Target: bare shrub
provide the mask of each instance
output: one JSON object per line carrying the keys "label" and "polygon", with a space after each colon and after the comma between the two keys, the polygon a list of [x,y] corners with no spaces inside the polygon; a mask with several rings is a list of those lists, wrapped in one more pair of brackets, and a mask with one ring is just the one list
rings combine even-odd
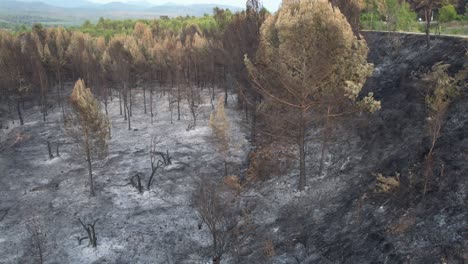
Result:
{"label": "bare shrub", "polygon": [[195,129],[197,122],[198,117],[200,113],[200,109],[201,97],[198,89],[194,89],[191,85],[188,86],[190,87],[187,92],[187,97],[186,97],[191,119],[187,127],[187,131],[190,130]]}
{"label": "bare shrub", "polygon": [[200,181],[198,182],[195,190],[192,195],[192,200],[194,208],[196,209],[202,221],[208,228],[211,234],[212,240],[212,249],[213,263],[220,263],[222,256],[226,253],[232,251],[232,247],[241,234],[239,230],[243,228],[242,213],[236,200],[236,195],[232,192],[227,191],[224,187],[205,177],[201,177]]}
{"label": "bare shrub", "polygon": [[428,189],[428,185],[433,173],[434,161],[434,150],[438,139],[441,135],[442,128],[447,110],[453,100],[458,94],[455,78],[449,76],[448,69],[450,65],[441,63],[438,63],[433,66],[431,71],[425,75],[425,78],[430,84],[427,91],[426,98],[426,102],[429,112],[427,119],[427,124],[428,134],[430,137],[430,148],[428,153],[427,153],[423,167],[424,183],[423,195],[425,195]]}
{"label": "bare shrub", "polygon": [[241,193],[242,189],[242,185],[241,185],[239,177],[235,175],[231,175],[226,177],[225,177],[223,181],[224,185],[229,189],[233,191],[238,195]]}
{"label": "bare shrub", "polygon": [[266,257],[271,258],[275,256],[276,255],[275,248],[273,241],[270,239],[269,239],[265,241],[263,245],[263,253],[264,253]]}
{"label": "bare shrub", "polygon": [[395,235],[400,235],[404,233],[410,229],[416,222],[416,217],[412,214],[407,213],[400,217],[397,222],[392,224],[388,229],[388,232]]}
{"label": "bare shrub", "polygon": [[153,179],[155,174],[158,170],[159,169],[165,166],[172,164],[172,158],[169,154],[169,150],[166,150],[166,153],[157,150],[157,147],[161,142],[160,138],[154,137],[151,139],[150,150],[150,151],[151,174],[148,181],[147,185],[147,189],[150,190]]}
{"label": "bare shrub", "polygon": [[86,237],[78,237],[79,246],[80,244],[81,246],[81,242],[86,239],[90,240],[88,245],[90,245],[94,248],[98,247],[97,246],[97,238],[95,230],[95,226],[99,219],[97,219],[91,223],[85,224],[80,220],[82,219],[78,219],[80,223],[86,231],[87,235]]}
{"label": "bare shrub", "polygon": [[29,220],[27,224],[27,228],[31,236],[31,240],[32,252],[33,257],[37,263],[44,263],[46,253],[47,237],[42,227],[42,223],[40,221],[37,217],[34,217]]}
{"label": "bare shrub", "polygon": [[380,173],[374,174],[374,177],[375,175],[377,181],[376,186],[376,191],[382,193],[388,193],[392,192],[396,190],[400,187],[400,174],[396,171],[395,176],[387,177],[384,176]]}
{"label": "bare shrub", "polygon": [[212,129],[214,137],[220,152],[223,156],[225,172],[225,176],[228,176],[227,165],[227,157],[229,153],[229,123],[226,115],[224,105],[225,107],[224,96],[219,96],[216,106],[215,111],[211,113],[209,123]]}
{"label": "bare shrub", "polygon": [[273,176],[279,174],[286,173],[286,169],[290,167],[291,163],[295,158],[291,156],[291,151],[276,144],[266,144],[258,147],[250,153],[249,158],[249,163],[247,171],[247,181],[263,181],[267,180]]}

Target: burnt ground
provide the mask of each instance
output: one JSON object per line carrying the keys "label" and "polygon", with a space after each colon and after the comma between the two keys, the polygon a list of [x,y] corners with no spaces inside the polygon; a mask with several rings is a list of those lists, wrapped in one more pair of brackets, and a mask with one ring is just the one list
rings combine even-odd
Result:
{"label": "burnt ground", "polygon": [[[277,253],[285,254],[274,263],[467,263],[468,259],[468,211],[467,206],[468,172],[468,89],[466,82],[461,83],[460,96],[454,100],[447,113],[442,133],[435,150],[434,174],[430,181],[427,195],[423,196],[422,164],[430,146],[426,123],[427,115],[423,92],[424,83],[412,77],[412,73],[429,69],[437,62],[451,63],[450,70],[452,74],[460,70],[467,61],[465,54],[468,44],[467,39],[447,38],[435,38],[429,51],[424,48],[424,37],[404,34],[390,34],[367,32],[365,36],[370,48],[369,58],[376,68],[373,77],[369,79],[363,92],[374,92],[375,97],[382,101],[382,109],[374,115],[351,118],[341,129],[342,133],[335,137],[335,143],[330,152],[327,176],[346,186],[333,190],[340,193],[333,199],[328,199],[317,209],[316,204],[322,202],[309,197],[304,197],[285,206],[280,210],[274,225],[280,226],[281,236],[276,240],[278,245]],[[376,193],[374,172],[389,176],[400,173],[400,189],[390,193]],[[348,157],[345,168],[342,161],[332,162],[336,159],[342,159],[343,155]],[[322,187],[311,183],[310,188],[314,189]]]}
{"label": "burnt ground", "polygon": [[[251,205],[252,230],[250,236],[236,254],[226,254],[222,263],[466,263],[468,259],[468,211],[467,207],[468,139],[468,94],[466,85],[450,107],[435,152],[434,172],[426,196],[422,195],[422,163],[429,147],[426,125],[426,108],[422,92],[424,83],[412,77],[412,73],[427,69],[439,61],[451,64],[450,72],[454,73],[463,67],[465,50],[468,45],[466,40],[448,37],[435,39],[430,50],[426,52],[423,36],[365,32],[370,49],[369,59],[375,64],[374,76],[367,81],[364,93],[372,91],[382,103],[382,110],[372,115],[362,115],[347,118],[334,134],[333,140],[326,157],[326,170],[323,177],[316,178],[319,143],[311,142],[308,146],[308,188],[302,192],[295,191],[298,172],[293,166],[291,171],[245,187],[244,202]],[[126,123],[118,112],[118,104],[114,101],[110,108],[113,129],[108,158],[95,163],[97,198],[88,197],[86,166],[73,152],[71,140],[63,134],[60,111],[57,107],[51,111],[47,122],[42,122],[37,109],[28,109],[25,114],[26,124],[22,127],[9,123],[9,130],[2,129],[0,154],[0,263],[38,263],[28,228],[33,218],[45,236],[45,263],[210,263],[210,237],[207,228],[198,229],[199,218],[191,205],[190,196],[198,175],[205,175],[222,180],[222,158],[217,152],[208,124],[211,107],[208,98],[202,107],[198,125],[195,130],[187,131],[188,111],[184,107],[182,119],[171,124],[166,97],[158,98],[156,120],[151,126],[148,114],[143,113],[140,93],[136,98],[132,131],[126,130]],[[147,177],[150,170],[148,153],[151,136],[160,137],[160,150],[169,149],[174,163],[157,174],[152,190],[141,195],[128,183],[130,177],[139,172]],[[250,148],[242,115],[233,108],[235,98],[231,98],[228,114],[231,136],[230,170],[234,174],[241,173]],[[85,243],[78,245],[77,237],[85,235],[78,221],[79,217],[88,222],[97,219],[98,248],[92,249]],[[400,173],[400,187],[391,193],[377,193],[375,172],[388,176]],[[49,161],[45,142],[48,137],[53,144],[61,143],[61,156]]]}
{"label": "burnt ground", "polygon": [[[194,130],[187,130],[189,111],[183,106],[181,120],[177,122],[176,109],[172,125],[166,97],[157,97],[154,124],[150,124],[150,115],[143,113],[142,95],[138,93],[135,100],[132,130],[127,130],[127,123],[120,114],[116,98],[110,105],[109,111],[112,122],[112,136],[107,157],[94,163],[97,197],[90,197],[87,185],[87,168],[81,156],[77,154],[70,138],[64,134],[62,116],[59,108],[54,108],[50,113],[46,122],[42,122],[38,109],[28,109],[25,114],[25,125],[21,127],[10,124],[9,130],[4,131],[0,161],[1,172],[0,183],[0,263],[38,263],[37,253],[32,245],[30,227],[34,219],[44,238],[44,263],[203,263],[210,259],[210,238],[207,229],[198,230],[199,218],[191,205],[190,199],[194,184],[199,175],[208,175],[215,179],[223,176],[222,156],[218,154],[208,123],[211,105],[208,99],[201,105],[198,124]],[[160,140],[156,150],[170,153],[173,163],[157,171],[151,190],[140,194],[129,183],[132,176],[141,173],[145,185],[151,172],[149,150],[152,136]],[[246,155],[248,144],[238,117],[235,111],[228,109],[231,139],[230,170],[237,170]],[[98,246],[95,250],[87,246],[87,240],[79,246],[77,238],[87,235],[80,225],[78,218],[89,223],[99,218],[96,227]],[[60,157],[48,158],[46,143],[49,138],[55,154],[55,145],[60,142]]]}

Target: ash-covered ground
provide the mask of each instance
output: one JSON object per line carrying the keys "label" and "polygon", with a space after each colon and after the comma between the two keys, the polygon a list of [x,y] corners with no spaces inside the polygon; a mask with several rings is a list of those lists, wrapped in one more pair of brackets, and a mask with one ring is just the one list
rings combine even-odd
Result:
{"label": "ash-covered ground", "polygon": [[[246,184],[241,202],[249,209],[252,227],[240,250],[223,256],[222,263],[466,263],[468,259],[467,219],[468,127],[468,95],[466,83],[460,89],[460,95],[448,109],[441,136],[435,148],[435,172],[426,195],[422,194],[421,165],[429,147],[426,123],[427,111],[424,97],[421,93],[425,83],[412,77],[412,73],[429,69],[440,61],[451,64],[450,73],[454,74],[465,65],[466,40],[454,38],[435,39],[430,50],[424,50],[424,36],[403,35],[367,32],[365,36],[371,51],[369,58],[375,65],[374,75],[366,82],[365,93],[372,91],[382,103],[382,109],[375,114],[350,117],[337,127],[326,155],[324,176],[316,177],[321,142],[311,140],[307,148],[307,190],[296,192],[298,176],[297,165],[293,162],[289,170],[278,172],[265,181]],[[82,157],[74,155],[71,140],[65,136],[59,107],[52,109],[46,122],[42,122],[39,109],[28,109],[25,113],[25,126],[9,124],[9,129],[1,129],[0,163],[0,263],[37,263],[37,253],[32,243],[31,229],[40,229],[44,237],[44,263],[211,263],[211,236],[205,224],[199,229],[200,218],[191,205],[191,194],[200,175],[222,182],[224,173],[223,157],[215,144],[208,122],[212,106],[206,94],[195,130],[186,130],[191,115],[184,105],[182,119],[171,123],[167,97],[157,97],[154,123],[150,124],[150,115],[143,113],[142,95],[140,91],[135,98],[131,130],[127,130],[127,123],[119,113],[118,101],[114,98],[109,108],[113,128],[107,158],[94,164],[97,197],[89,197],[87,169]],[[235,97],[230,95],[227,110],[230,128],[229,174],[244,176],[251,147],[248,140],[249,131],[242,114],[235,109]],[[173,164],[157,172],[152,188],[141,195],[129,183],[131,176],[142,173],[146,182],[150,173],[149,147],[152,136],[159,138],[158,150],[171,153]],[[375,172],[390,176],[400,173],[400,189],[389,193],[377,193]],[[87,240],[80,246],[77,238],[86,235],[77,218],[89,223],[99,218],[96,227],[98,245],[96,249],[87,246]],[[49,160],[46,143],[48,138],[53,148],[60,142],[60,156]]]}
{"label": "ash-covered ground", "polygon": [[[46,122],[42,122],[38,109],[30,109],[25,112],[25,126],[10,125],[10,129],[3,131],[0,164],[2,170],[0,180],[1,191],[0,196],[0,263],[38,263],[31,242],[30,226],[33,218],[46,238],[44,245],[44,263],[203,263],[210,260],[211,238],[206,228],[198,230],[199,217],[191,206],[190,199],[194,184],[200,174],[216,178],[224,176],[223,157],[218,153],[208,122],[212,107],[207,96],[205,104],[200,106],[199,120],[194,130],[187,130],[189,115],[188,109],[182,108],[182,118],[178,122],[175,108],[172,123],[166,97],[156,97],[154,124],[150,123],[150,114],[144,114],[142,94],[138,93],[133,107],[132,130],[127,130],[127,123],[119,113],[119,106],[117,98],[109,105],[109,112],[112,122],[112,138],[109,142],[108,154],[106,158],[93,164],[96,184],[96,197],[89,196],[86,164],[64,132],[62,116],[59,107],[51,110]],[[230,125],[230,141],[229,170],[238,170],[250,148],[242,129],[240,115],[227,108]],[[132,176],[142,172],[145,185],[151,173],[150,156],[150,144],[153,137],[158,139],[157,150],[170,153],[172,164],[160,169],[156,174],[150,191],[146,191],[141,195],[129,183]],[[85,231],[78,221],[78,217],[87,222],[100,218],[96,225],[98,246],[95,250],[87,246],[87,240],[79,246],[77,238],[85,236]],[[51,143],[55,158],[49,159],[46,141]],[[60,143],[60,157],[56,157],[55,146]]]}

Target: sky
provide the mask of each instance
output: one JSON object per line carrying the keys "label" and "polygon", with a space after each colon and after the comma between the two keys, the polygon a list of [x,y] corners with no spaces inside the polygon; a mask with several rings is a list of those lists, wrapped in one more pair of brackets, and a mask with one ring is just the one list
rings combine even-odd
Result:
{"label": "sky", "polygon": [[[229,5],[243,7],[245,6],[245,0],[221,0],[223,1],[217,0],[146,0],[148,3],[156,5],[164,4],[168,2],[179,4],[192,4],[209,3]],[[278,8],[281,0],[263,0],[263,5],[270,11],[276,11]],[[90,0],[93,2],[104,3],[117,1],[130,3],[133,2],[142,2],[142,0]]]}

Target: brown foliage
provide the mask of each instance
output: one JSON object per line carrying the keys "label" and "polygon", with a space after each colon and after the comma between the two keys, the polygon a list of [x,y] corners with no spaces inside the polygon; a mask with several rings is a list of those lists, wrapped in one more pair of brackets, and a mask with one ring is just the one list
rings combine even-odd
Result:
{"label": "brown foliage", "polygon": [[428,133],[430,138],[430,148],[425,160],[423,167],[424,181],[424,187],[423,194],[425,195],[427,191],[430,178],[432,178],[434,162],[434,151],[438,138],[441,136],[443,123],[444,123],[447,110],[454,97],[458,95],[458,92],[455,80],[456,79],[448,75],[448,64],[437,63],[432,67],[432,71],[426,74],[426,78],[429,82],[426,98],[426,102],[429,112],[427,120]]}
{"label": "brown foliage", "polygon": [[[303,190],[306,185],[306,162],[305,153],[308,130],[314,120],[312,113],[334,117],[343,115],[347,112],[357,111],[356,105],[374,112],[380,108],[380,103],[375,101],[371,93],[356,104],[356,100],[365,81],[372,71],[372,65],[366,62],[368,50],[365,41],[357,39],[345,18],[339,10],[333,9],[327,1],[313,1],[299,0],[297,1],[284,1],[279,11],[265,21],[261,29],[261,39],[255,62],[246,57],[245,62],[253,83],[260,93],[264,96],[267,114],[276,117],[276,122],[271,122],[270,126],[281,132],[280,137],[288,139],[294,142],[298,148],[298,157],[300,170],[298,189]],[[331,112],[330,106],[334,107]]]}
{"label": "brown foliage", "polygon": [[399,218],[397,222],[392,224],[386,231],[394,235],[399,235],[403,234],[409,230],[416,222],[416,217],[412,214],[407,213],[405,214]]}
{"label": "brown foliage", "polygon": [[239,176],[234,175],[230,175],[226,177],[225,176],[223,182],[226,187],[231,190],[238,194],[240,194],[242,190],[242,186],[238,177]]}
{"label": "brown foliage", "polygon": [[376,191],[378,192],[385,193],[389,193],[393,192],[399,188],[400,186],[400,174],[395,172],[395,176],[387,177],[384,176],[380,173],[377,174],[375,174],[376,178]]}
{"label": "brown foliage", "polygon": [[276,255],[275,248],[273,241],[270,239],[269,239],[265,241],[263,245],[263,253],[269,258],[274,257]]}
{"label": "brown foliage", "polygon": [[278,144],[266,144],[256,148],[249,156],[249,166],[247,170],[247,181],[263,181],[267,180],[273,176],[281,174],[286,173],[286,169],[290,168],[290,163],[293,158],[291,157],[289,152],[286,148],[282,147]]}
{"label": "brown foliage", "polygon": [[109,137],[109,119],[101,110],[100,104],[94,97],[90,89],[86,87],[83,80],[79,79],[76,83],[74,88],[70,97],[70,102],[74,111],[73,114],[68,117],[66,124],[67,133],[75,139],[80,149],[79,154],[84,156],[88,166],[90,186],[90,192],[94,197],[94,182],[92,172],[92,162],[93,156],[98,157],[104,157],[107,153],[107,141]]}
{"label": "brown foliage", "polygon": [[237,202],[235,193],[228,191],[221,185],[219,185],[206,177],[202,177],[198,183],[192,197],[193,206],[197,211],[204,224],[208,227],[212,237],[212,250],[213,260],[220,261],[223,255],[233,249],[232,247],[234,243],[238,242],[240,231],[243,228],[242,213]]}

